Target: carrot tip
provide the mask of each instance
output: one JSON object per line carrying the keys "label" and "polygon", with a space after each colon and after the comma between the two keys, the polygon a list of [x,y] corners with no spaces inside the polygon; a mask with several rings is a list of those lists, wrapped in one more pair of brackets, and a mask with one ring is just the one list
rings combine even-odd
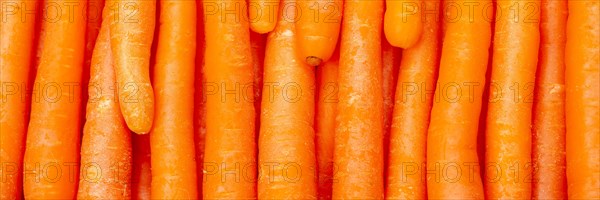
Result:
{"label": "carrot tip", "polygon": [[311,66],[317,66],[321,64],[322,63],[322,59],[314,56],[309,56],[307,57],[306,58],[306,63]]}

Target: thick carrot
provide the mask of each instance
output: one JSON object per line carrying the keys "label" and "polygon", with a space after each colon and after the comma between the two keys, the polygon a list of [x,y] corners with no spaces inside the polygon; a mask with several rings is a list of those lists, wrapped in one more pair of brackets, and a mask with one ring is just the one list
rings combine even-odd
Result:
{"label": "thick carrot", "polygon": [[194,137],[196,152],[196,171],[197,179],[198,197],[200,198],[203,196],[202,191],[202,186],[203,182],[202,179],[205,142],[206,128],[206,112],[204,91],[203,87],[204,81],[204,63],[205,45],[204,22],[204,14],[203,5],[200,0],[196,0],[197,13],[196,22],[196,56],[195,76],[194,107]]}
{"label": "thick carrot", "polygon": [[[440,47],[440,25],[437,13],[425,19],[423,34],[420,39],[413,47],[407,48],[403,52],[396,92],[393,119],[390,140],[390,147],[386,194],[386,199],[427,199],[426,180],[423,173],[426,161],[426,142],[431,108],[433,103],[433,94],[427,94],[427,90],[434,90],[439,61]],[[429,7],[439,6],[440,1],[426,1],[425,4]]]}
{"label": "thick carrot", "polygon": [[316,77],[317,94],[316,95],[315,132],[315,138],[318,179],[318,199],[331,199],[332,192],[333,176],[334,169],[333,162],[334,142],[335,130],[336,107],[338,100],[339,85],[338,85],[337,81],[339,62],[339,50],[335,51],[331,59],[317,68]]}
{"label": "thick carrot", "polygon": [[198,199],[194,138],[194,113],[192,108],[194,104],[194,89],[196,46],[196,1],[182,1],[160,0],[160,21],[156,63],[154,67],[153,81],[156,97],[156,111],[157,115],[150,136],[152,171],[151,199]]}
{"label": "thick carrot", "polygon": [[261,34],[271,32],[275,27],[277,23],[277,20],[279,8],[279,0],[248,0],[249,5],[248,10],[250,25],[251,30],[257,33]]}
{"label": "thick carrot", "polygon": [[115,68],[118,85],[118,91],[120,107],[126,122],[129,128],[136,133],[141,134],[148,133],[152,127],[154,116],[154,96],[152,87],[150,80],[149,68],[152,42],[154,37],[156,9],[156,0],[143,0],[139,1],[119,0],[109,2],[116,12],[110,21],[111,46],[115,61]]}
{"label": "thick carrot", "polygon": [[[41,51],[40,62],[35,82],[30,122],[28,129],[23,171],[24,175],[24,196],[28,199],[71,199],[76,197],[79,172],[80,120],[81,83],[85,44],[85,33],[86,23],[84,17],[72,13],[83,13],[87,1],[64,1],[65,6],[69,5],[73,9],[61,9],[61,16],[55,21],[44,20],[43,25],[43,47]],[[47,6],[49,2],[43,8],[52,8]]]}
{"label": "thick carrot", "polygon": [[600,90],[600,30],[598,26],[600,22],[600,1],[576,1],[570,0],[568,4],[569,14],[567,23],[566,62],[566,144],[568,199],[600,199],[600,152]]}
{"label": "thick carrot", "polygon": [[[0,24],[0,81],[0,133],[0,177],[2,177],[2,181],[0,181],[0,199],[20,199],[22,191],[22,165],[26,134],[29,117],[29,101],[25,96],[26,91],[31,90],[31,82],[30,73],[34,67],[32,61],[34,50],[34,42],[35,38],[34,34],[36,21],[35,16],[40,2],[28,0],[18,0],[9,2],[2,2],[2,9],[0,9],[0,15],[3,21]],[[25,18],[22,18],[22,14],[28,11],[33,11],[33,13]]]}
{"label": "thick carrot", "polygon": [[86,120],[83,134],[81,152],[81,170],[77,198],[82,199],[131,199],[131,179],[132,159],[131,134],[123,118],[114,92],[115,84],[115,77],[112,56],[110,49],[110,36],[108,20],[107,23],[103,23],[90,64],[90,100],[87,104]]}
{"label": "thick carrot", "polygon": [[336,47],[340,31],[340,25],[342,21],[343,0],[301,0],[296,2],[296,6],[298,6],[298,20],[296,23],[296,34],[300,59],[311,66],[317,66],[330,59]]}
{"label": "thick carrot", "polygon": [[146,200],[150,199],[152,174],[151,173],[151,163],[150,146],[149,135],[141,135],[133,134],[132,137],[133,161],[132,174],[132,193],[131,198],[137,200]]}
{"label": "thick carrot", "polygon": [[490,91],[490,101],[487,115],[486,132],[486,174],[487,178],[485,186],[486,197],[493,199],[524,199],[531,198],[532,165],[531,161],[532,109],[535,76],[538,58],[539,40],[539,11],[527,17],[515,18],[505,14],[514,9],[518,9],[524,12],[529,9],[539,8],[539,2],[533,1],[508,1],[497,1],[497,15],[494,39],[491,84],[497,85],[499,89]]}
{"label": "thick carrot", "polygon": [[[283,9],[276,28],[268,35],[265,54],[264,77],[261,123],[259,138],[259,168],[258,199],[317,199],[317,189],[315,173],[316,162],[315,151],[314,111],[315,106],[314,92],[309,90],[315,85],[314,67],[307,65],[298,59],[296,45],[298,41],[295,36],[296,32],[293,22],[285,17],[296,16],[295,9]],[[288,5],[290,1],[284,0],[283,4]]]}
{"label": "thick carrot", "polygon": [[252,57],[252,61],[254,77],[254,105],[256,116],[255,121],[255,125],[256,133],[258,133],[260,128],[261,99],[262,99],[263,74],[263,69],[265,54],[266,38],[267,34],[260,34],[252,32],[250,34],[251,51]]}
{"label": "thick carrot", "polygon": [[565,65],[566,23],[568,14],[566,1],[541,0],[540,44],[533,112],[532,158],[533,164],[532,199],[565,199],[567,195],[565,144],[565,86],[565,77],[564,73]]}
{"label": "thick carrot", "polygon": [[334,164],[337,169],[334,175],[333,191],[332,195],[334,199],[380,199],[384,197],[383,118],[383,104],[381,44],[382,35],[383,1],[350,0],[345,2],[340,49],[340,61],[338,79],[340,87],[339,92],[339,101],[337,107],[337,121],[335,137]]}
{"label": "thick carrot", "polygon": [[[477,150],[477,137],[483,89],[488,59],[488,50],[491,40],[491,30],[490,22],[479,16],[470,19],[469,15],[460,15],[456,22],[445,22],[447,29],[444,37],[439,72],[432,110],[430,116],[427,140],[427,194],[429,199],[484,199],[482,182],[480,177]],[[463,10],[469,9],[470,1],[461,0],[447,3],[456,3]],[[491,9],[484,10],[483,6],[474,7],[474,12],[491,14]],[[482,6],[492,1],[484,0],[479,2]],[[454,17],[458,13],[450,13]],[[460,168],[461,174],[456,174]],[[455,8],[450,12],[457,12]]]}
{"label": "thick carrot", "polygon": [[387,40],[394,46],[404,48],[409,48],[416,44],[419,40],[423,31],[423,22],[421,14],[422,4],[424,4],[422,0],[386,0],[386,9],[384,19],[384,30]]}
{"label": "thick carrot", "polygon": [[[217,14],[205,13],[205,25],[206,49],[204,74],[206,78],[205,90],[206,96],[206,141],[205,145],[203,195],[204,199],[241,199],[256,198],[256,154],[255,113],[253,103],[253,83],[254,79],[251,52],[249,23],[244,20],[236,20],[234,16],[222,18]],[[236,6],[245,6],[245,0],[208,0],[203,2],[205,9],[218,4],[222,10],[234,10]]]}

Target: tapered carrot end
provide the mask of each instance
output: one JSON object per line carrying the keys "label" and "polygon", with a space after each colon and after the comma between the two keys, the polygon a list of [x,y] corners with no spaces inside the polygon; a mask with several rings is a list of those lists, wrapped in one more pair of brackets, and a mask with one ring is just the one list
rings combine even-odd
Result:
{"label": "tapered carrot end", "polygon": [[308,65],[313,66],[317,66],[321,64],[322,63],[322,59],[314,56],[308,56],[305,61]]}

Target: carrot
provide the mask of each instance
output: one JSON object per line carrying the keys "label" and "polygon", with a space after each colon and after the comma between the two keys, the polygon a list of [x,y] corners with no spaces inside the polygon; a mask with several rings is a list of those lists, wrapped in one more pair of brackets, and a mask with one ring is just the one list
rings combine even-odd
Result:
{"label": "carrot", "polygon": [[[42,47],[37,75],[35,80],[34,95],[42,95],[32,100],[31,115],[28,129],[23,171],[24,175],[24,198],[29,199],[71,199],[76,197],[79,159],[80,123],[81,83],[85,44],[85,32],[86,24],[84,18],[76,15],[69,18],[69,13],[82,13],[88,1],[64,1],[73,9],[61,9],[61,16],[54,21],[44,20],[43,24]],[[50,7],[46,1],[45,9]]]}
{"label": "carrot", "polygon": [[[394,93],[395,93],[398,76],[398,71],[399,71],[402,49],[395,47],[391,46],[384,36],[382,36],[382,79],[383,83],[382,87],[383,91],[383,103],[384,107],[383,124],[384,122],[383,128],[384,132],[383,136],[384,146],[384,166],[387,166],[389,162],[388,158],[390,141],[389,141],[391,129],[393,113],[394,101]],[[387,177],[387,167],[384,170],[384,177]],[[388,180],[384,178],[384,184]]]}
{"label": "carrot", "polygon": [[[93,51],[95,47],[96,40],[100,30],[101,26],[103,9],[105,4],[104,0],[88,0],[88,4],[86,12],[86,41],[83,73],[82,84],[82,110],[86,111],[87,102],[89,98],[88,91],[88,87],[90,76],[90,72],[91,62]],[[82,121],[85,121],[86,113],[81,111],[81,117]]]}
{"label": "carrot", "polygon": [[262,98],[263,74],[263,69],[265,53],[266,38],[267,34],[260,34],[252,32],[251,31],[250,36],[251,49],[254,78],[254,106],[256,115],[255,122],[255,130],[258,134],[260,127],[261,100]]}
{"label": "carrot", "polygon": [[[539,46],[539,13],[535,12],[527,18],[514,18],[499,13],[507,13],[513,9],[523,10],[539,8],[539,4],[534,1],[497,1],[497,14],[494,41],[492,70],[490,83],[500,86],[500,90],[492,90],[490,94],[491,102],[488,109],[486,131],[486,176],[491,179],[486,180],[485,188],[487,197],[493,199],[518,199],[531,198],[531,177],[532,173],[531,156],[531,128],[533,93]],[[507,92],[502,91],[504,87],[508,88]]]}
{"label": "carrot", "polygon": [[194,137],[196,152],[196,169],[197,181],[198,195],[199,199],[203,196],[202,191],[203,178],[202,180],[205,142],[206,128],[206,112],[204,90],[202,87],[204,83],[204,72],[203,74],[204,66],[205,43],[204,24],[204,13],[202,1],[196,1],[197,12],[196,29],[196,61],[195,72],[194,113]]}
{"label": "carrot", "polygon": [[383,6],[383,1],[350,0],[345,2],[340,49],[340,61],[338,79],[340,87],[339,92],[339,101],[337,105],[337,120],[335,136],[334,164],[337,169],[334,177],[332,199],[380,199],[384,197],[384,186],[383,130],[383,100],[381,50]]}
{"label": "carrot", "polygon": [[566,150],[568,199],[600,199],[600,153],[600,121],[599,117],[600,103],[600,30],[597,26],[600,22],[600,1],[568,1],[569,16],[567,21],[566,46],[566,127]]}
{"label": "carrot", "polygon": [[568,14],[566,1],[541,0],[539,63],[537,67],[536,84],[533,112],[532,158],[533,164],[532,199],[563,199],[567,198],[565,144],[565,105],[564,101],[565,95],[565,65],[566,23]]}
{"label": "carrot", "polygon": [[156,97],[156,118],[150,137],[152,175],[151,194],[151,199],[198,199],[195,155],[193,119],[194,113],[192,108],[194,104],[194,83],[196,48],[196,1],[180,1],[160,0],[160,21],[156,63],[154,67],[153,80]]}
{"label": "carrot", "polygon": [[409,48],[416,44],[419,40],[423,31],[423,21],[421,18],[421,7],[423,3],[422,0],[386,0],[386,9],[384,19],[384,30],[387,40],[394,46],[402,48]]}
{"label": "carrot", "polygon": [[[314,67],[307,65],[297,58],[296,45],[298,41],[295,37],[296,31],[293,23],[289,17],[295,18],[296,14],[295,9],[282,9],[280,18],[276,27],[268,36],[265,55],[264,76],[261,123],[259,138],[259,168],[258,199],[317,199],[317,186],[315,174],[313,173],[316,169],[314,119],[314,93],[308,89],[315,85]],[[291,2],[284,0],[282,4],[287,5]]]}
{"label": "carrot", "polygon": [[90,76],[90,100],[87,104],[87,119],[84,126],[81,151],[81,171],[77,199],[131,199],[131,170],[132,166],[131,133],[126,125],[115,97],[114,89],[115,79],[112,56],[110,49],[110,39],[109,26],[108,22],[102,26],[91,61]]}
{"label": "carrot", "polygon": [[[477,151],[477,137],[483,89],[488,59],[488,50],[491,40],[491,23],[482,17],[474,17],[470,19],[469,15],[458,15],[460,17],[454,22],[445,21],[447,29],[444,37],[439,72],[427,137],[427,194],[429,199],[484,199],[482,182],[479,173],[479,167]],[[483,6],[474,7],[474,13],[491,14],[491,9],[485,10]],[[457,4],[463,11],[468,9],[468,1],[451,1]],[[485,1],[478,1],[482,6],[492,2],[487,0]],[[461,169],[461,175],[457,177],[457,171]],[[457,9],[453,9],[449,12],[456,12]],[[454,17],[458,13],[450,13]]]}
{"label": "carrot", "polygon": [[[2,2],[2,9],[0,9],[0,15],[3,21],[0,24],[0,81],[1,96],[0,105],[0,162],[2,166],[0,168],[0,177],[2,177],[2,181],[0,181],[0,199],[20,199],[22,191],[22,163],[27,129],[27,125],[29,118],[29,102],[24,95],[26,91],[31,90],[30,77],[30,73],[33,68],[32,58],[35,47],[34,37],[36,22],[35,18],[39,1],[23,0],[18,0],[9,2]],[[22,14],[28,11],[35,12],[23,19]]]}
{"label": "carrot", "polygon": [[339,64],[339,50],[335,51],[331,59],[317,68],[316,77],[317,85],[315,123],[315,138],[318,179],[318,199],[331,199],[332,192],[333,176],[334,169],[333,162],[334,143],[335,131],[336,105],[337,106],[339,86],[337,83],[338,70]]}
{"label": "carrot", "polygon": [[151,173],[151,163],[150,146],[149,135],[141,135],[133,134],[132,137],[133,161],[132,176],[132,199],[141,200],[146,200],[150,199],[151,183],[152,176]]}
{"label": "carrot", "polygon": [[[205,90],[206,96],[206,138],[204,162],[204,171],[203,198],[208,199],[241,199],[256,198],[256,158],[255,113],[253,103],[253,83],[254,79],[251,52],[249,26],[248,22],[244,20],[237,20],[233,17],[222,18],[217,14],[205,13],[205,25],[206,49],[204,74],[206,78]],[[206,10],[210,6],[214,6],[218,1],[221,10],[233,10],[240,5],[245,6],[245,1],[239,0],[208,0],[203,2]]]}
{"label": "carrot", "polygon": [[336,47],[340,31],[340,25],[342,21],[343,0],[301,0],[295,2],[299,13],[296,24],[296,34],[298,42],[298,49],[300,58],[310,66],[317,66],[330,59]]}
{"label": "carrot", "polygon": [[271,32],[275,27],[277,23],[277,19],[279,8],[279,0],[249,0],[248,14],[249,16],[250,26],[251,30],[257,33],[262,33],[260,34]]}
{"label": "carrot", "polygon": [[[393,118],[390,139],[390,147],[386,194],[386,199],[427,199],[427,194],[426,180],[423,171],[426,160],[426,143],[431,107],[433,103],[433,95],[426,94],[427,90],[433,90],[435,86],[440,49],[440,24],[436,15],[425,18],[423,34],[418,42],[413,46],[404,50],[403,52],[393,109]],[[440,1],[426,1],[425,4],[429,7],[439,6]]]}
{"label": "carrot", "polygon": [[156,0],[133,1],[125,0],[114,0],[114,6],[117,12],[111,20],[110,28],[111,36],[111,46],[115,61],[115,68],[118,86],[119,101],[122,113],[129,128],[136,133],[141,134],[148,133],[152,127],[154,116],[154,96],[152,87],[150,80],[149,67],[152,41],[154,36],[156,8]]}

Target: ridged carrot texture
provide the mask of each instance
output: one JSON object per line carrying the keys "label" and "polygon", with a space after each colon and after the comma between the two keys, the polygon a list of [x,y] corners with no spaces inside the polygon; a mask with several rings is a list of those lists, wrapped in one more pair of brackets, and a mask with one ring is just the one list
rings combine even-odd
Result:
{"label": "ridged carrot texture", "polygon": [[[261,123],[259,138],[259,164],[258,199],[317,199],[317,190],[315,171],[316,170],[314,118],[315,106],[314,92],[310,90],[315,84],[314,67],[306,65],[297,56],[296,45],[298,41],[295,36],[294,23],[286,17],[296,16],[295,9],[284,9],[275,30],[269,34],[267,41],[264,71],[264,78]],[[283,1],[284,5],[288,5],[289,1]]]}
{"label": "ridged carrot texture", "polygon": [[152,170],[151,199],[198,199],[194,138],[194,112],[193,108],[194,104],[194,88],[196,48],[196,1],[182,1],[160,0],[160,20],[158,44],[156,56],[157,61],[154,67],[153,81],[156,97],[156,116],[153,128],[150,135]]}
{"label": "ridged carrot texture", "polygon": [[386,0],[386,9],[384,19],[384,30],[387,40],[394,46],[402,48],[409,48],[416,44],[419,40],[423,31],[423,22],[421,12],[423,1],[421,0]]}
{"label": "ridged carrot texture", "polygon": [[[0,81],[1,95],[0,106],[0,162],[2,166],[0,169],[0,176],[3,179],[0,183],[0,199],[20,199],[22,191],[22,163],[29,116],[29,101],[24,97],[25,92],[31,90],[30,72],[33,67],[32,58],[34,50],[34,34],[36,22],[35,15],[41,2],[28,0],[16,0],[18,1],[3,2],[0,11],[3,20],[0,24]],[[22,18],[22,14],[28,10],[35,12],[26,18]]]}
{"label": "ridged carrot texture", "polygon": [[541,0],[540,37],[539,59],[537,69],[535,94],[533,108],[533,122],[532,155],[533,166],[532,199],[565,199],[567,195],[565,143],[566,132],[565,127],[565,61],[566,25],[568,13],[566,1]]}
{"label": "ridged carrot texture", "polygon": [[[440,24],[438,20],[439,12],[425,19],[423,35],[413,47],[407,48],[403,52],[396,92],[390,139],[390,147],[386,194],[386,199],[427,199],[427,190],[424,169],[426,161],[426,147],[427,131],[429,124],[430,112],[433,102],[433,94],[428,94],[427,91],[433,91],[436,82],[440,50]],[[427,7],[439,6],[440,1],[425,1]]]}
{"label": "ridged carrot texture", "polygon": [[339,86],[337,81],[339,62],[339,50],[337,50],[329,61],[326,62],[317,68],[316,73],[316,81],[317,91],[316,98],[315,129],[315,138],[318,179],[318,192],[317,190],[318,199],[331,199],[334,169],[333,162],[334,147],[335,127],[336,109],[338,100]]}
{"label": "ridged carrot texture", "polygon": [[[454,22],[445,22],[447,29],[444,37],[439,72],[432,110],[430,116],[427,140],[427,194],[429,199],[483,199],[484,195],[477,152],[477,139],[479,120],[488,61],[488,55],[491,39],[491,26],[489,20],[478,16],[470,19],[469,15],[457,15],[457,9],[451,9],[449,16],[461,16]],[[491,16],[492,9],[485,9],[485,6],[475,6],[473,13],[483,13]],[[454,1],[463,11],[469,9],[469,1]],[[489,0],[478,1],[481,5],[492,4]],[[459,169],[461,174],[457,175]]]}
{"label": "ridged carrot texture", "polygon": [[492,71],[490,83],[499,87],[490,90],[490,101],[487,115],[486,132],[486,180],[485,189],[487,198],[496,199],[525,199],[531,197],[531,176],[533,167],[531,162],[532,108],[535,77],[538,58],[539,42],[539,11],[526,18],[516,18],[498,13],[508,13],[512,9],[517,9],[524,12],[528,9],[539,8],[539,1],[516,1],[518,0],[497,1],[497,12],[493,51]]}
{"label": "ridged carrot texture", "polygon": [[384,197],[383,118],[383,102],[381,50],[383,7],[383,1],[350,0],[345,2],[340,49],[340,61],[338,78],[339,86],[339,101],[337,107],[337,122],[335,136],[334,165],[337,169],[334,176],[332,199],[380,199]]}
{"label": "ridged carrot texture", "polygon": [[[84,17],[77,15],[70,18],[69,13],[83,13],[88,1],[63,1],[59,2],[72,6],[72,9],[61,9],[61,16],[54,21],[44,20],[42,29],[43,33],[41,54],[35,84],[37,88],[32,101],[31,117],[28,129],[26,147],[24,158],[24,198],[29,199],[71,199],[76,197],[79,173],[80,129],[80,120],[81,83],[85,44],[85,33],[86,23]],[[52,8],[47,1],[43,8]]]}
{"label": "ridged carrot texture", "polygon": [[[208,199],[243,199],[256,198],[256,149],[255,116],[253,101],[253,85],[254,79],[251,52],[249,26],[247,20],[237,20],[232,16],[223,18],[218,14],[207,14],[204,19],[205,23],[206,50],[204,74],[206,78],[205,90],[206,100],[206,138],[204,162],[203,198]],[[214,8],[217,4],[221,10],[233,10],[238,6],[244,7],[246,3],[242,0],[208,0],[203,2],[205,10]]]}
{"label": "ridged carrot texture", "polygon": [[[301,60],[311,66],[317,66],[330,59],[336,47],[340,31],[340,25],[342,21],[343,0],[300,0],[295,2],[299,13],[297,18],[296,27],[297,47],[299,52],[298,55]],[[293,20],[287,16],[286,19]]]}
{"label": "ridged carrot texture", "polygon": [[248,0],[249,5],[248,8],[248,15],[250,23],[250,27],[252,31],[262,34],[270,32],[274,29],[277,23],[279,8],[280,0]]}
{"label": "ridged carrot texture", "polygon": [[156,17],[156,0],[142,0],[138,1],[120,0],[115,0],[110,2],[115,9],[116,14],[110,19],[111,45],[112,52],[114,57],[115,69],[118,85],[119,103],[125,120],[129,128],[136,133],[141,134],[145,134],[149,132],[152,127],[154,116],[154,97],[149,71],[151,48],[154,35]]}
{"label": "ridged carrot texture", "polygon": [[131,199],[131,180],[132,158],[131,133],[127,127],[123,118],[114,92],[115,82],[112,54],[110,50],[110,39],[109,26],[108,22],[103,24],[94,49],[94,53],[91,60],[89,100],[87,104],[86,119],[82,140],[80,173],[77,199]]}
{"label": "ridged carrot texture", "polygon": [[151,163],[150,146],[149,135],[143,135],[133,134],[132,137],[133,161],[132,174],[132,193],[131,198],[137,200],[146,200],[150,199],[152,174],[151,173]]}
{"label": "ridged carrot texture", "polygon": [[569,14],[567,24],[566,61],[566,143],[568,199],[600,199],[600,152],[600,90],[600,29],[598,25],[600,21],[600,1],[576,1],[570,0],[568,4]]}

